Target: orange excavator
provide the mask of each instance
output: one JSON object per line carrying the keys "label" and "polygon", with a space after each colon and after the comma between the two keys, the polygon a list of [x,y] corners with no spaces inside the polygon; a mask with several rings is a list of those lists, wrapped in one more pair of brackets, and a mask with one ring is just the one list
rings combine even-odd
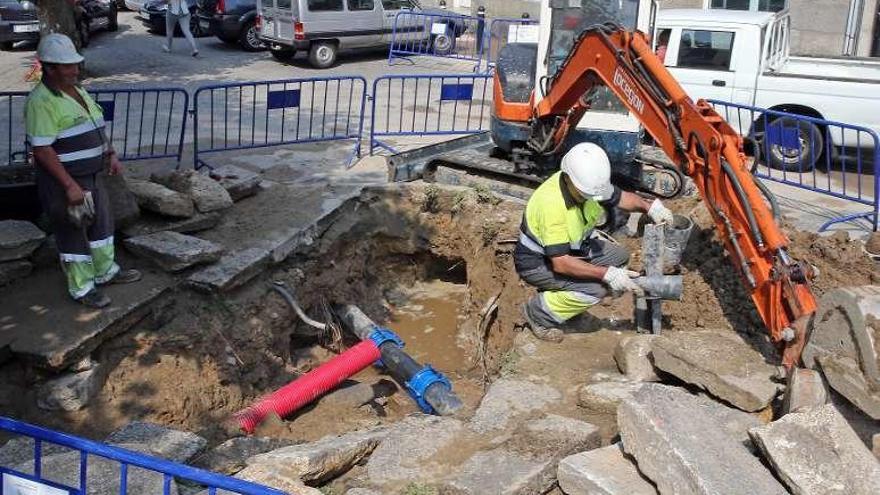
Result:
{"label": "orange excavator", "polygon": [[797,366],[805,342],[807,325],[818,307],[810,286],[810,266],[791,258],[788,253],[788,240],[779,227],[762,190],[749,171],[742,137],[705,101],[693,102],[653,52],[643,33],[629,31],[617,24],[609,23],[582,30],[556,72],[527,97],[505,99],[506,56],[499,57],[494,83],[493,139],[502,131],[508,135],[522,133],[521,149],[509,151],[541,157],[558,154],[570,132],[590,108],[592,98],[602,86],[609,88],[636,118],[655,142],[673,162],[677,170],[692,179],[709,210],[727,250],[775,343],[783,349],[783,365],[789,368]]}

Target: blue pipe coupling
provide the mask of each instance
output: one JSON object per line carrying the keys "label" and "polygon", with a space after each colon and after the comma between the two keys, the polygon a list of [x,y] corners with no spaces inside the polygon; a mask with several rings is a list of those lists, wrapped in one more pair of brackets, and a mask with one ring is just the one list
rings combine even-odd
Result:
{"label": "blue pipe coupling", "polygon": [[[375,326],[369,336],[369,337],[380,351],[383,344],[388,343],[392,343],[401,349],[405,346],[404,341],[393,331],[387,328]],[[380,359],[373,363],[377,366],[384,367],[384,363]]]}
{"label": "blue pipe coupling", "polygon": [[406,390],[425,414],[436,414],[434,407],[426,400],[425,396],[429,389],[437,383],[448,391],[452,391],[452,384],[442,373],[437,371],[429,365],[425,365],[422,369],[405,382]]}

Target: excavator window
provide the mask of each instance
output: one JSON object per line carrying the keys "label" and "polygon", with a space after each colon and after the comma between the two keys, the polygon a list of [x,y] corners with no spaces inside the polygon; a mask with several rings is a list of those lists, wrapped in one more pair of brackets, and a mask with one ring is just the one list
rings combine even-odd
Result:
{"label": "excavator window", "polygon": [[719,70],[729,70],[735,33],[723,31],[683,30],[679,47],[677,66],[681,68],[689,68]]}

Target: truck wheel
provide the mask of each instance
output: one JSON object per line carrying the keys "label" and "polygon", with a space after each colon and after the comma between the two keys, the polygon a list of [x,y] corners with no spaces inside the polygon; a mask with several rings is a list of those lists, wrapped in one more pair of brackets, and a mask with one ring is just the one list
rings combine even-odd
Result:
{"label": "truck wheel", "polygon": [[246,51],[252,52],[264,50],[265,46],[259,38],[257,29],[254,21],[250,21],[243,26],[239,38],[239,42],[242,48]]}
{"label": "truck wheel", "polygon": [[444,56],[451,54],[455,50],[456,40],[452,33],[447,32],[446,34],[436,35],[432,37],[431,43],[434,54]]}
{"label": "truck wheel", "polygon": [[313,67],[322,69],[331,67],[336,61],[338,49],[335,43],[327,41],[323,41],[319,42],[316,42],[311,45],[309,53],[309,62]]}
{"label": "truck wheel", "polygon": [[[774,119],[768,126],[777,131],[776,134],[782,135],[784,130],[789,131],[797,129],[798,148],[785,147],[782,143],[765,145],[763,142],[761,148],[767,155],[767,160],[772,168],[793,172],[807,172],[812,171],[824,151],[824,141],[821,129],[813,123],[789,117],[781,117]],[[765,130],[763,139],[767,139],[767,130]]]}
{"label": "truck wheel", "polygon": [[270,48],[270,53],[277,61],[282,62],[289,62],[295,57],[296,53],[296,49],[285,48],[281,48],[277,49],[273,48]]}

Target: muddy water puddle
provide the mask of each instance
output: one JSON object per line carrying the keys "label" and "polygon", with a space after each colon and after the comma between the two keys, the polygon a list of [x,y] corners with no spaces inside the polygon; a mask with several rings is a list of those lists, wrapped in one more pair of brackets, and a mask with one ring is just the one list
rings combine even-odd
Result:
{"label": "muddy water puddle", "polygon": [[398,334],[406,344],[405,348],[412,357],[422,363],[430,364],[439,371],[448,372],[461,370],[467,367],[467,359],[465,351],[457,343],[459,323],[464,319],[461,309],[468,290],[466,285],[437,280],[416,283],[411,287],[398,289],[389,302],[392,312],[391,318],[383,323]]}

